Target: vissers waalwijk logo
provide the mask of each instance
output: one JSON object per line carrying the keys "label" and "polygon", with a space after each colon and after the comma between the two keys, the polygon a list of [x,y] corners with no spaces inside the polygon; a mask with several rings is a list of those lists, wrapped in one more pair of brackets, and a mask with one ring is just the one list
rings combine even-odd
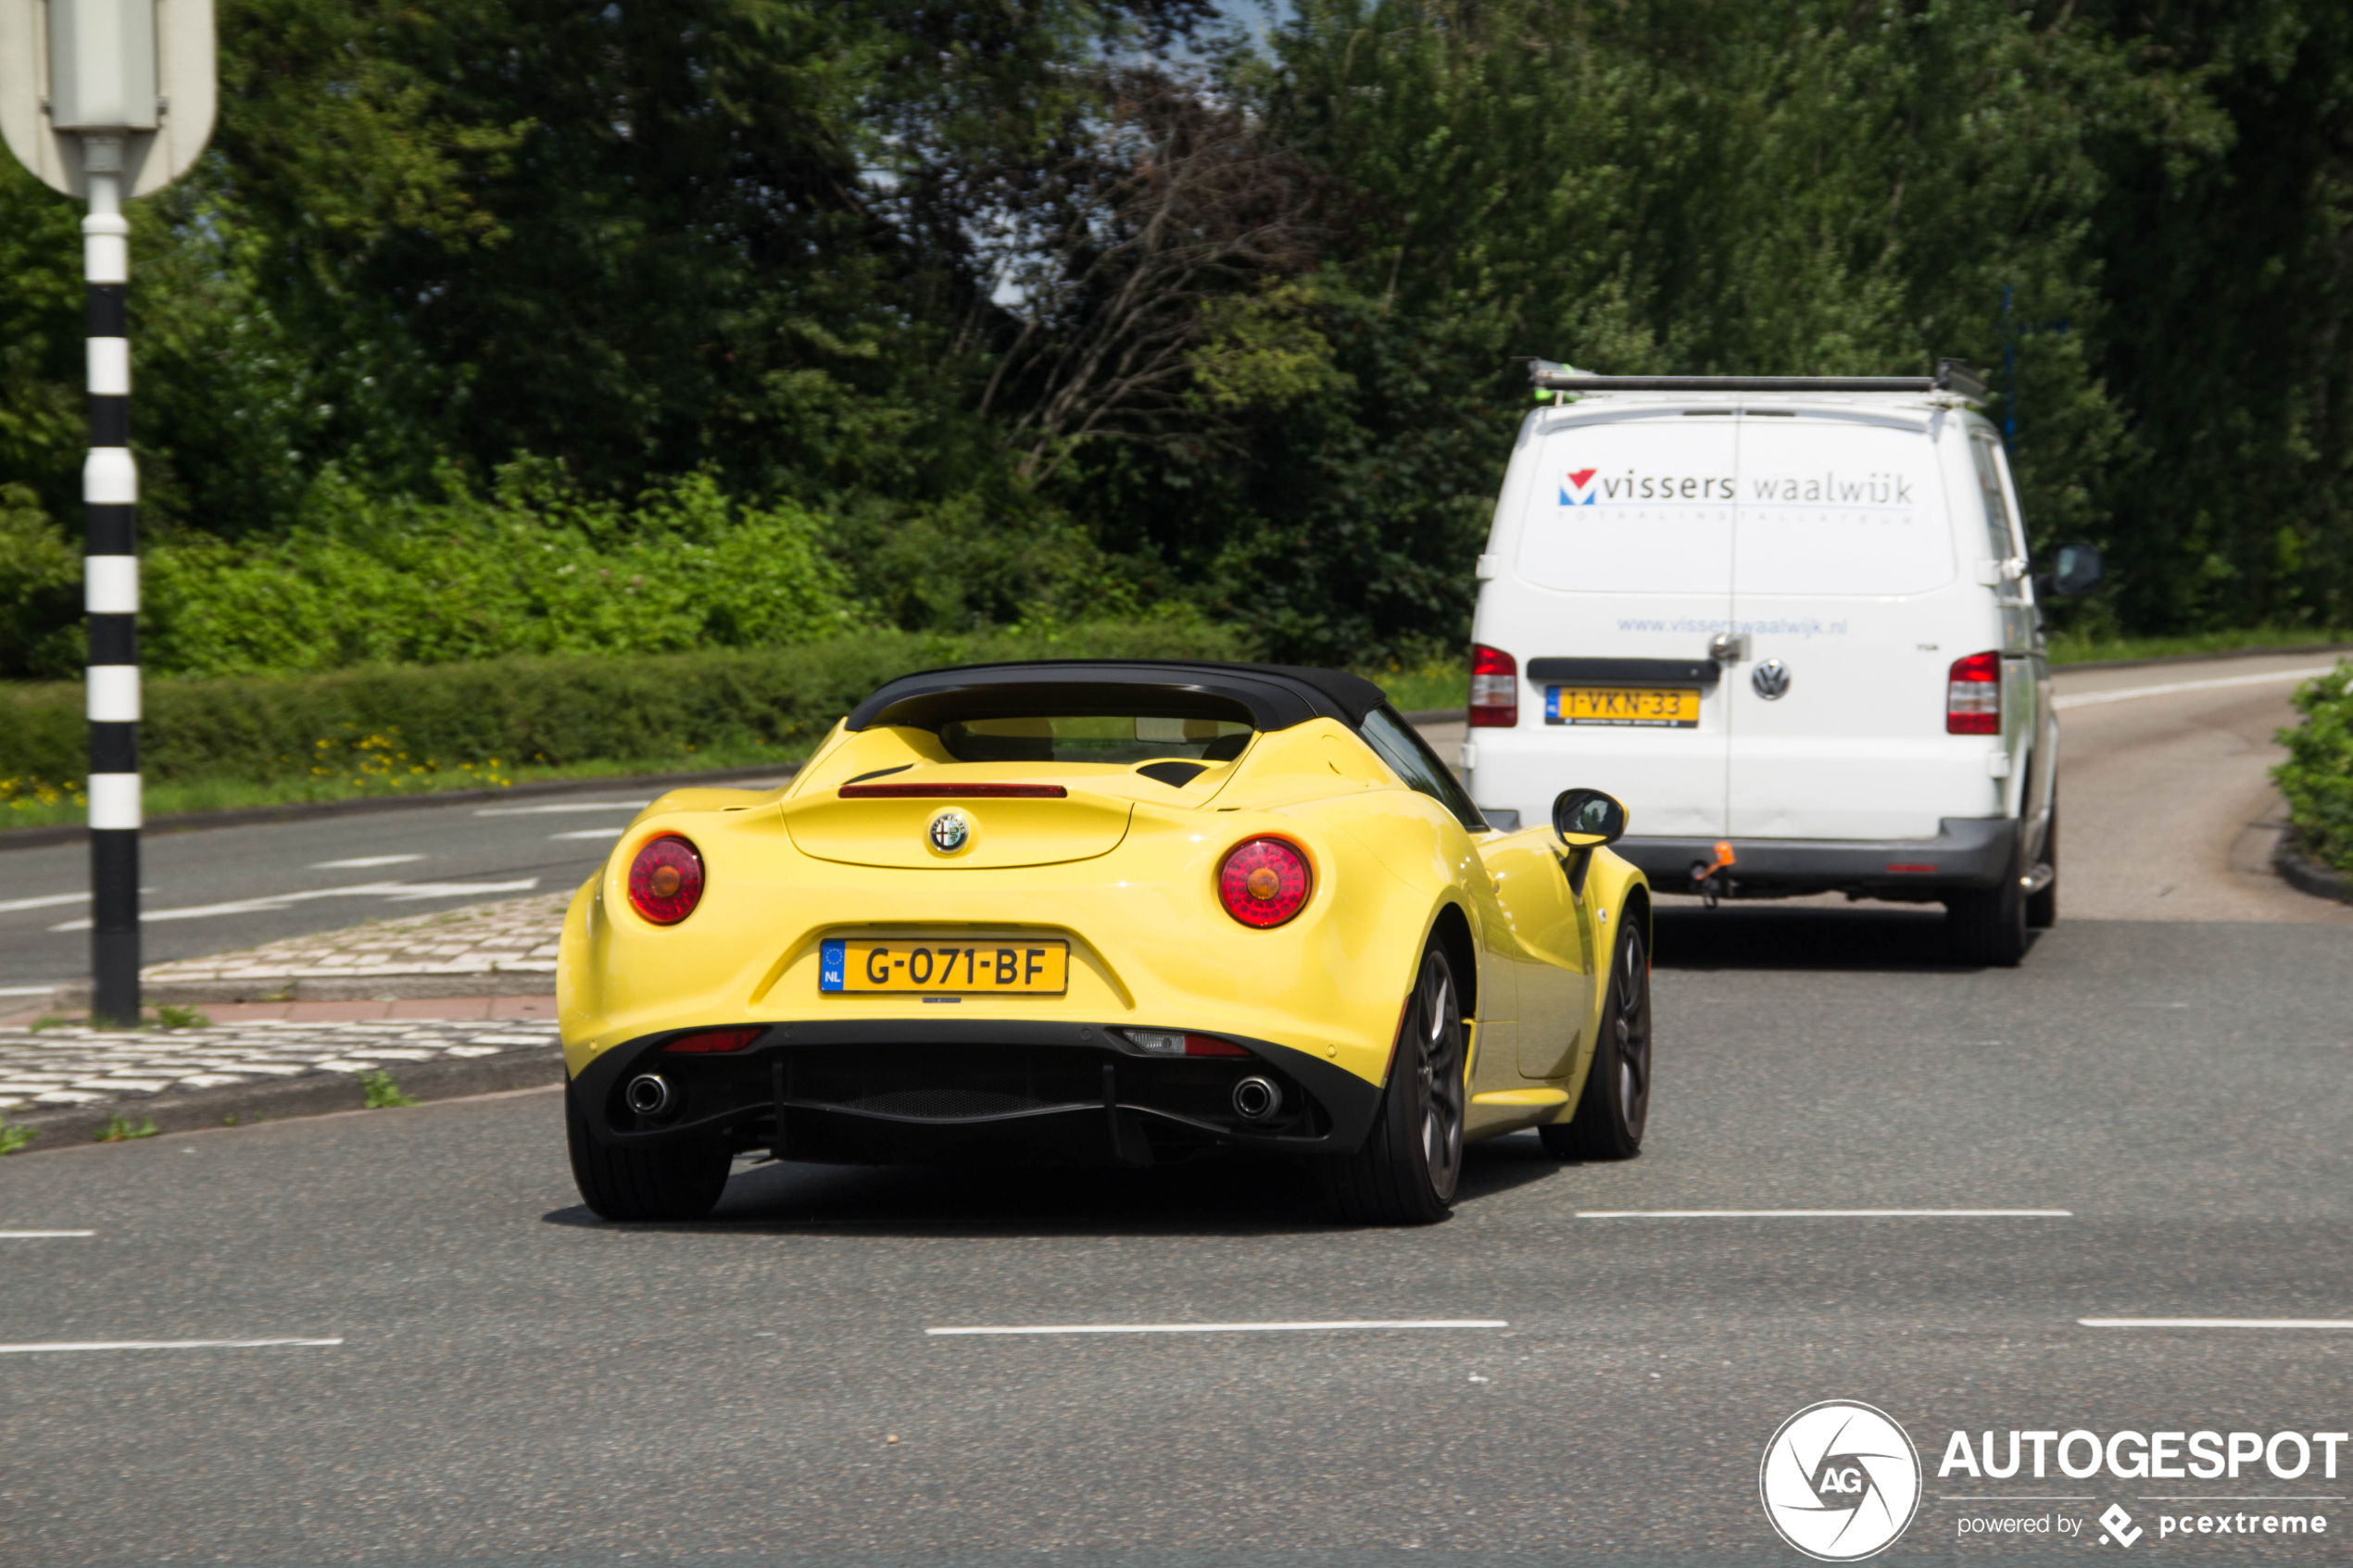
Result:
{"label": "vissers waalwijk logo", "polygon": [[1589,505],[1594,505],[1597,493],[1594,481],[1599,470],[1592,467],[1566,473],[1560,490],[1560,506]]}
{"label": "vissers waalwijk logo", "polygon": [[1922,1471],[1909,1436],[1886,1413],[1859,1402],[1831,1399],[1806,1408],[1785,1421],[1768,1444],[1760,1468],[1760,1494],[1768,1519],[1784,1540],[1805,1555],[1824,1562],[1851,1562],[1871,1557],[1894,1542],[1910,1524],[1920,1501]]}

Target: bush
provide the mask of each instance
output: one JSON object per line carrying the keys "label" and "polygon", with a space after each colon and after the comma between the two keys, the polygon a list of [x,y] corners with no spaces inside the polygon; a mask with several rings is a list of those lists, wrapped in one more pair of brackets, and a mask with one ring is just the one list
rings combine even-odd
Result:
{"label": "bush", "polygon": [[2301,686],[2292,700],[2306,718],[2300,726],[2280,732],[2278,738],[2289,750],[2289,758],[2271,773],[2286,798],[2304,852],[2343,872],[2353,872],[2353,661],[2346,661],[2331,673]]}
{"label": "bush", "polygon": [[[912,670],[989,659],[1062,657],[1237,658],[1240,650],[1233,633],[1195,622],[1168,620],[960,637],[884,633],[783,648],[722,649],[634,658],[528,657],[447,665],[371,667],[321,674],[151,681],[146,688],[142,771],[152,783],[217,778],[260,784],[310,776],[325,758],[337,786],[344,770],[405,753],[401,766],[432,772],[672,758],[728,746],[795,751],[813,744],[853,705],[883,682]],[[0,686],[0,797],[34,780],[79,782],[85,770],[86,728],[80,684]]]}
{"label": "bush", "polygon": [[157,672],[208,674],[317,671],[383,662],[437,663],[530,653],[637,654],[789,644],[842,633],[854,622],[844,573],[819,547],[829,521],[785,502],[765,508],[731,500],[708,475],[691,475],[648,491],[634,508],[582,497],[553,465],[521,461],[499,470],[493,496],[476,497],[453,472],[445,472],[443,499],[379,498],[330,477],[310,498],[304,525],[280,540],[235,545],[189,533],[148,551],[145,660]]}

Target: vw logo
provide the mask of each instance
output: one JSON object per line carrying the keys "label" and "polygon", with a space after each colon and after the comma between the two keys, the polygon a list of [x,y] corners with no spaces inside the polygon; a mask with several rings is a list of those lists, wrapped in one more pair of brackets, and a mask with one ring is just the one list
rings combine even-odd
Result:
{"label": "vw logo", "polygon": [[969,842],[972,833],[971,820],[961,810],[950,809],[939,812],[931,819],[926,831],[931,847],[941,854],[951,854],[960,850]]}
{"label": "vw logo", "polygon": [[1778,700],[1788,692],[1791,677],[1787,666],[1778,659],[1769,659],[1756,666],[1752,676],[1753,687],[1760,696],[1767,700]]}
{"label": "vw logo", "polygon": [[1920,1499],[1923,1474],[1918,1454],[1904,1429],[1878,1409],[1853,1401],[1831,1400],[1811,1406],[1786,1420],[1768,1442],[1760,1468],[1760,1495],[1772,1527],[1790,1546],[1816,1561],[1843,1562],[1871,1557],[1894,1542],[1913,1520]]}

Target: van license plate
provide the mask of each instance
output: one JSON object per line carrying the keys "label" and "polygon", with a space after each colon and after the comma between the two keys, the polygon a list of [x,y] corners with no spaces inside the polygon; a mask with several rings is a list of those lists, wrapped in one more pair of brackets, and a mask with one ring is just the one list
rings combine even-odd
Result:
{"label": "van license plate", "polygon": [[1554,687],[1547,687],[1546,723],[1555,724],[1691,728],[1699,722],[1700,692],[1695,688]]}
{"label": "van license plate", "polygon": [[870,992],[1062,994],[1067,990],[1068,944],[1061,940],[863,939],[833,938],[821,942],[820,993]]}

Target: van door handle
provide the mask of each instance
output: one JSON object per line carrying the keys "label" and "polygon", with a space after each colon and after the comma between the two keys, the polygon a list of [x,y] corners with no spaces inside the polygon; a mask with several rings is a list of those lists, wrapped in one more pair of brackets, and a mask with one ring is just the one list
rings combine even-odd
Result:
{"label": "van door handle", "polygon": [[1744,634],[1720,633],[1712,637],[1708,645],[1708,656],[1718,664],[1730,664],[1743,661],[1749,657],[1749,638]]}

